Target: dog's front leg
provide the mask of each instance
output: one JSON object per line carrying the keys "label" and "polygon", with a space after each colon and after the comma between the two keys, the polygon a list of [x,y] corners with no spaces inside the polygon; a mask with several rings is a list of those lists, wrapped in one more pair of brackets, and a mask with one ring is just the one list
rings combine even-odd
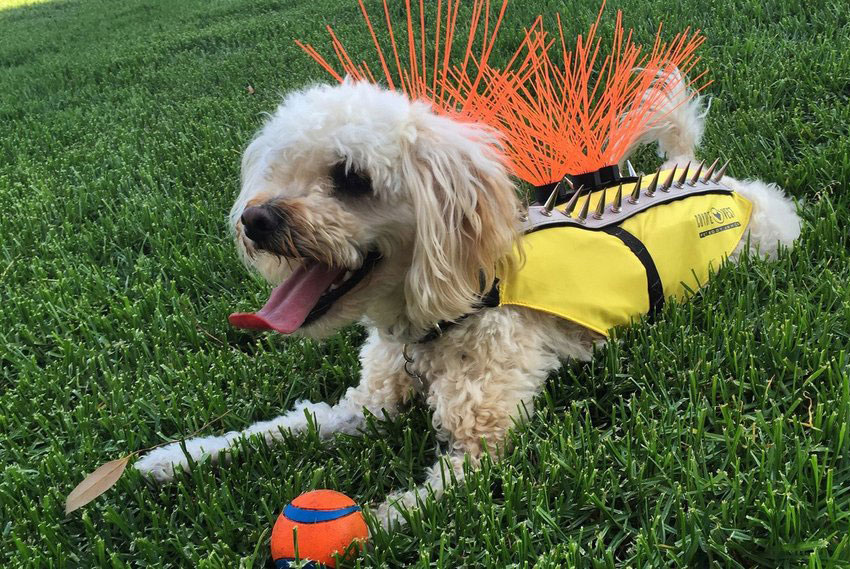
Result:
{"label": "dog's front leg", "polygon": [[[440,457],[434,465],[427,469],[425,484],[412,489],[393,493],[377,508],[376,517],[386,529],[404,523],[402,511],[415,509],[419,503],[423,503],[431,497],[437,500],[441,498],[448,486],[463,480],[465,475],[464,464],[468,461],[469,468],[477,469],[486,445],[486,449],[498,458],[504,449],[504,440],[508,428],[500,428],[478,437],[451,437],[450,442],[451,450]],[[511,415],[520,418],[525,411],[520,405],[515,413],[502,415],[508,424],[512,422]],[[470,415],[468,419],[475,420],[474,415]],[[533,402],[529,399],[528,406]]]}
{"label": "dog's front leg", "polygon": [[504,315],[494,314],[485,322],[477,322],[425,347],[411,347],[414,368],[428,383],[428,403],[433,409],[433,423],[441,438],[448,442],[449,452],[428,469],[425,484],[414,489],[393,494],[377,508],[376,516],[386,528],[402,521],[401,511],[413,508],[430,497],[440,499],[448,484],[464,479],[464,464],[468,459],[470,468],[477,468],[485,449],[498,459],[504,449],[509,429],[533,411],[534,398],[545,381],[549,371],[558,367],[559,361],[554,350],[546,344],[559,335],[556,328],[552,327],[550,336],[535,333],[547,331],[536,318],[537,326],[517,326],[517,333],[512,334],[513,326]]}
{"label": "dog's front leg", "polygon": [[178,470],[189,470],[190,458],[195,462],[206,460],[216,462],[226,457],[228,451],[241,439],[255,435],[261,435],[269,442],[280,439],[283,432],[298,433],[307,430],[311,416],[322,437],[329,437],[336,433],[358,434],[365,421],[364,409],[380,417],[385,412],[391,416],[396,414],[400,405],[409,395],[412,389],[409,376],[404,372],[400,345],[383,339],[373,330],[360,352],[362,368],[361,381],[356,387],[350,388],[336,405],[298,401],[292,410],[271,420],[256,423],[241,431],[233,431],[221,436],[198,437],[184,441],[185,453],[180,443],[172,443],[154,450],[137,461],[134,466],[145,476],[160,482],[170,481]]}
{"label": "dog's front leg", "polygon": [[495,413],[485,405],[468,406],[468,401],[456,401],[452,403],[457,407],[448,410],[453,416],[448,420],[453,424],[446,430],[446,418],[438,419],[436,410],[434,419],[435,425],[441,426],[441,435],[448,431],[450,451],[439,458],[427,471],[425,484],[410,490],[393,493],[377,508],[376,515],[379,521],[388,529],[403,522],[402,511],[416,508],[420,502],[424,502],[431,497],[437,500],[441,498],[448,485],[461,481],[465,477],[464,465],[467,461],[470,468],[477,469],[485,448],[498,459],[504,449],[506,435],[510,426],[527,412],[531,412],[532,396],[524,401],[512,400],[514,412],[509,412],[507,407],[503,407]]}

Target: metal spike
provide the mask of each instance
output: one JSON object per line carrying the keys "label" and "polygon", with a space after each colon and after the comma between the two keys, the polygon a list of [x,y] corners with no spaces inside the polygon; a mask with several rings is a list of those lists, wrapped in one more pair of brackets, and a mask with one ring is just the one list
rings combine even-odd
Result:
{"label": "metal spike", "polygon": [[702,170],[704,166],[704,161],[701,161],[697,168],[696,172],[694,174],[688,184],[692,186],[695,186],[697,181],[698,181]]}
{"label": "metal spike", "polygon": [[[673,182],[678,165],[674,165],[665,181],[663,182],[661,187],[661,191],[665,192],[669,192],[673,183]],[[660,170],[659,173],[660,175]]]}
{"label": "metal spike", "polygon": [[702,182],[705,183],[709,182],[715,169],[719,162],[719,158],[717,158],[706,171],[702,179]]}
{"label": "metal spike", "polygon": [[727,160],[726,162],[717,173],[712,181],[715,182],[719,182],[725,174],[727,168],[731,160]]}
{"label": "metal spike", "polygon": [[[638,194],[640,193],[640,189],[642,189],[643,183],[643,174],[640,174],[636,182],[636,188],[638,188]],[[647,192],[644,194],[649,197],[653,197],[654,193]]]}
{"label": "metal spike", "polygon": [[646,195],[650,197],[654,196],[656,191],[660,174],[660,169],[652,179],[649,185],[646,190]]}
{"label": "metal spike", "polygon": [[607,199],[607,188],[603,188],[602,195],[600,198],[593,216],[595,219],[600,220],[603,218],[604,210]]}
{"label": "metal spike", "polygon": [[553,190],[543,206],[541,213],[546,216],[551,216],[552,210],[554,209],[560,189],[560,183],[558,183]]}
{"label": "metal spike", "polygon": [[580,186],[574,193],[573,195],[567,203],[564,210],[561,212],[567,217],[571,217],[571,215],[575,209],[578,200],[583,190],[583,186]]}
{"label": "metal spike", "polygon": [[622,198],[623,186],[620,182],[615,198],[614,202],[611,207],[611,211],[614,213],[620,213],[622,209]]}
{"label": "metal spike", "polygon": [[572,180],[570,179],[568,175],[564,176],[563,180],[569,187],[571,191],[575,190],[574,184]]}
{"label": "metal spike", "polygon": [[686,180],[688,172],[691,162],[689,161],[686,165],[679,178],[674,185],[678,188],[682,188]]}
{"label": "metal spike", "polygon": [[626,160],[626,165],[629,177],[636,177],[637,175],[636,171],[634,170],[633,166],[630,161],[631,160]]}
{"label": "metal spike", "polygon": [[632,204],[636,204],[639,202],[640,196],[641,185],[642,179],[638,179],[634,185],[633,190],[628,198],[628,202]]}
{"label": "metal spike", "polygon": [[578,221],[584,223],[587,218],[589,212],[589,208],[591,196],[589,192],[581,210],[578,216]]}

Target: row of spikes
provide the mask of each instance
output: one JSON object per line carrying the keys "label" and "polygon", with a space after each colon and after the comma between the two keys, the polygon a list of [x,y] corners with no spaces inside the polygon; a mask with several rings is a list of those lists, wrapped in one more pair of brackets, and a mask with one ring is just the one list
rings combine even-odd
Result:
{"label": "row of spikes", "polygon": [[[358,1],[388,87],[431,103],[436,111],[458,118],[486,123],[502,133],[507,164],[516,176],[536,186],[548,184],[566,174],[583,174],[620,161],[644,131],[709,84],[700,85],[704,72],[687,82],[684,78],[700,60],[694,53],[705,37],[687,29],[668,43],[662,42],[659,24],[651,52],[646,53],[623,28],[622,13],[618,11],[611,49],[598,70],[597,61],[602,41],[597,34],[606,1],[586,36],[578,35],[575,50],[568,51],[561,19],[557,15],[559,51],[544,30],[543,18],[539,15],[509,62],[500,70],[488,64],[508,3],[503,0],[496,11],[489,0],[474,0],[470,9],[465,48],[458,59],[455,46],[461,0],[437,0],[434,32],[426,31],[426,12],[423,0],[414,14],[410,0],[405,0],[406,33],[397,33],[387,0],[383,0],[383,14],[389,43],[380,40],[362,0]],[[329,25],[332,48],[343,70],[337,71],[312,45],[295,42],[339,82],[348,77],[376,82],[376,76],[364,59],[356,63]],[[552,52],[560,51],[561,65],[553,62]],[[674,100],[668,96],[679,89],[685,95]]]}
{"label": "row of spikes", "polygon": [[[676,171],[679,165],[674,165],[666,179],[659,184],[659,179],[662,171],[660,167],[645,190],[644,195],[650,198],[654,197],[659,190],[666,193],[676,188],[682,188],[686,185],[695,186],[699,183],[719,182],[725,174],[729,164],[729,160],[714,174],[720,159],[716,159],[703,174],[704,160],[699,164],[689,180],[688,176],[691,165],[689,161],[676,179]],[[555,206],[559,193],[557,186],[541,208],[540,213],[548,217],[557,211],[568,218],[572,217],[584,188],[579,186],[563,210],[556,210]],[[632,191],[626,199],[630,204],[636,204],[640,202],[643,179],[641,174],[635,183]],[[607,200],[607,188],[604,188],[593,214],[593,218],[599,220],[603,219]],[[614,200],[611,206],[611,212],[616,214],[622,212],[623,196],[623,184],[620,182]],[[575,219],[583,224],[589,216],[591,196],[588,194],[583,206]]]}

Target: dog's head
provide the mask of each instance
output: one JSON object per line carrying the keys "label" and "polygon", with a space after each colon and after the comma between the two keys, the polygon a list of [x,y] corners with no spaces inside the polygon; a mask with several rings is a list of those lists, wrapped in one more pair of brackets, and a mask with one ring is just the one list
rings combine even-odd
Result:
{"label": "dog's head", "polygon": [[376,325],[401,336],[412,336],[442,320],[454,319],[471,310],[479,295],[491,287],[496,274],[510,268],[516,236],[517,198],[497,149],[495,136],[485,128],[438,115],[426,104],[361,81],[333,86],[318,86],[289,95],[247,148],[242,159],[242,190],[230,213],[236,244],[244,260],[277,287],[260,312],[230,316],[236,326],[321,336],[364,316]]}

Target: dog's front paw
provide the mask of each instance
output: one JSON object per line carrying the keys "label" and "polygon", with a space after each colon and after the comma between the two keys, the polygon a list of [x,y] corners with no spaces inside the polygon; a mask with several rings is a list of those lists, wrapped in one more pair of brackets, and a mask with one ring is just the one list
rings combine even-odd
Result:
{"label": "dog's front paw", "polygon": [[159,483],[164,483],[173,480],[176,470],[189,470],[189,462],[187,458],[180,447],[179,443],[172,443],[156,449],[142,457],[133,464],[134,468],[139,471],[142,475]]}
{"label": "dog's front paw", "polygon": [[235,439],[239,438],[239,433],[231,432],[223,436],[201,437],[188,440],[183,443],[176,442],[165,445],[154,450],[139,459],[134,466],[142,475],[161,483],[172,481],[178,471],[188,471],[190,467],[189,456],[194,463],[206,461],[217,462],[224,451],[231,447]]}
{"label": "dog's front paw", "polygon": [[387,531],[406,525],[407,521],[405,515],[409,511],[417,508],[417,495],[415,491],[404,491],[390,494],[384,502],[378,506],[374,513],[376,518]]}

